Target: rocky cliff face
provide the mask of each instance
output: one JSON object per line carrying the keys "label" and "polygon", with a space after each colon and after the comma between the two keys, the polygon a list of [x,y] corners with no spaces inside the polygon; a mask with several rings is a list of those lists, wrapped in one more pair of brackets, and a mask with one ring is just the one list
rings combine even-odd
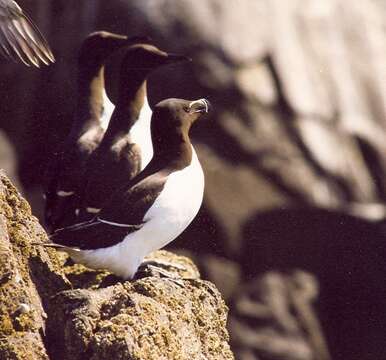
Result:
{"label": "rocky cliff face", "polygon": [[70,283],[66,279],[56,256],[51,250],[47,251],[40,247],[31,247],[31,242],[42,242],[46,240],[46,234],[32,214],[28,203],[22,198],[2,171],[0,177],[0,276],[1,280],[0,293],[0,331],[1,335],[0,348],[0,359],[26,359],[28,354],[33,359],[49,359],[44,345],[45,331],[45,325],[47,317],[45,309],[50,297],[59,291],[70,288]]}
{"label": "rocky cliff face", "polygon": [[[186,258],[162,251],[149,257],[176,266],[169,271],[177,278],[170,279],[153,276],[149,268],[143,268],[136,281],[124,282],[106,273],[91,271],[79,265],[73,265],[55,251],[31,244],[35,242],[47,242],[47,236],[31,212],[29,205],[18,193],[5,174],[0,172],[0,359],[12,360],[74,359],[139,359],[233,359],[226,328],[227,309],[216,287],[207,281],[200,280],[198,270],[191,261]],[[181,276],[188,279],[182,281]]]}

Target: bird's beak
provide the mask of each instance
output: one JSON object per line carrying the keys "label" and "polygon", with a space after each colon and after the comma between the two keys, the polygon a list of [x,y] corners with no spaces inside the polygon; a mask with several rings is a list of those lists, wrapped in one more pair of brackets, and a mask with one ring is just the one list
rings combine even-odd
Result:
{"label": "bird's beak", "polygon": [[128,45],[141,44],[148,44],[152,45],[153,43],[151,38],[147,36],[133,36],[131,37],[127,37],[127,43]]}
{"label": "bird's beak", "polygon": [[209,113],[210,109],[211,111],[212,106],[208,100],[203,98],[195,101],[193,101],[191,102],[188,107],[188,112],[191,113]]}
{"label": "bird's beak", "polygon": [[165,63],[168,64],[174,63],[187,61],[190,62],[193,60],[189,57],[182,55],[175,54],[171,53],[167,53],[167,55]]}

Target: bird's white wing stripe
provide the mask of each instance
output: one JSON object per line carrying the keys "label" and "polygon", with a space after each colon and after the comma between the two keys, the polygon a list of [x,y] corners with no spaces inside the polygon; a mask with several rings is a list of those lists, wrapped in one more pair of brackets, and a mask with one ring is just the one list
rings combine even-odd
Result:
{"label": "bird's white wing stripe", "polygon": [[97,217],[97,220],[103,223],[114,226],[123,227],[138,227],[139,225],[126,224],[118,223],[113,222],[101,219],[102,218]]}
{"label": "bird's white wing stripe", "polygon": [[66,191],[58,190],[56,194],[61,197],[66,197],[74,195],[76,193],[73,191]]}
{"label": "bird's white wing stripe", "polygon": [[94,214],[99,213],[101,209],[99,208],[87,207],[86,210],[88,213],[92,213]]}

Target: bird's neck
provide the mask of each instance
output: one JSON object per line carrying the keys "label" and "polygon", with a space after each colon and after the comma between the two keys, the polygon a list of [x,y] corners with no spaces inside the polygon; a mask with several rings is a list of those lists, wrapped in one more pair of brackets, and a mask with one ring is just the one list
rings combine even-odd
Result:
{"label": "bird's neck", "polygon": [[190,165],[192,160],[194,150],[189,138],[188,134],[179,133],[179,134],[168,139],[164,138],[155,140],[155,139],[152,135],[153,141],[153,147],[154,153],[152,161],[155,164],[160,164],[160,168],[166,169],[167,172],[172,172],[180,170]]}
{"label": "bird's neck", "polygon": [[94,126],[99,126],[100,122],[100,118],[103,111],[103,101],[104,79],[104,67],[100,66],[90,67],[80,66],[78,73],[78,95],[76,113],[73,127],[73,131],[83,133]]}
{"label": "bird's neck", "polygon": [[128,88],[126,83],[119,89],[119,97],[115,108],[110,120],[110,122],[105,136],[106,140],[112,141],[116,141],[116,139],[127,135],[132,127],[140,117],[140,114],[146,100],[146,80],[142,78],[136,79],[130,79],[130,88]]}
{"label": "bird's neck", "polygon": [[179,144],[170,144],[172,145],[169,151],[157,149],[154,153],[153,157],[149,164],[134,178],[128,183],[126,188],[127,190],[147,177],[157,173],[161,173],[167,176],[174,172],[181,170],[192,164],[193,158],[195,155],[195,151],[190,141],[188,135],[184,140],[179,142]]}

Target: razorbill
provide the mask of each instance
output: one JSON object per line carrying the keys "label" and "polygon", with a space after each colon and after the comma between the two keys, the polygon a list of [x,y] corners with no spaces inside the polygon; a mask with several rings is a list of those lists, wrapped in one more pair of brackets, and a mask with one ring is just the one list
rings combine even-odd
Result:
{"label": "razorbill", "polygon": [[189,138],[189,131],[192,125],[202,114],[209,112],[209,102],[204,99],[193,101],[178,99],[167,99],[157,104],[154,109],[151,122],[151,132],[154,151],[154,155],[148,166],[138,175],[115,193],[106,203],[98,215],[89,221],[58,230],[50,236],[54,244],[44,244],[67,252],[75,261],[94,269],[105,269],[125,279],[132,278],[146,255],[163,247],[181,234],[195,217],[202,203],[204,188],[204,175],[198,158]]}
{"label": "razorbill", "polygon": [[[145,84],[145,93],[142,108],[140,112],[139,118],[135,123],[130,132],[133,141],[141,146],[141,170],[143,170],[151,160],[153,154],[150,133],[150,122],[152,111],[149,105],[147,93],[147,87]],[[116,80],[120,78],[121,65],[125,56],[125,50],[120,50],[111,57],[109,59],[105,67],[106,97],[111,99],[110,106],[107,111],[110,111],[110,117],[118,100],[119,92],[119,81]]]}
{"label": "razorbill", "polygon": [[48,65],[55,61],[53,54],[46,40],[37,27],[29,17],[14,0],[0,0],[0,54],[6,58],[15,61],[19,60],[27,66],[33,65],[39,67],[41,63]]}
{"label": "razorbill", "polygon": [[46,172],[44,189],[46,201],[45,206],[45,223],[51,230],[72,224],[76,222],[76,210],[79,206],[77,195],[79,188],[83,185],[82,181],[86,162],[90,155],[102,140],[105,130],[105,126],[103,118],[106,107],[106,97],[104,89],[104,63],[109,56],[120,48],[139,42],[143,43],[149,40],[145,37],[128,37],[103,31],[91,33],[82,44],[78,56],[78,87],[77,102],[72,127],[68,136],[53,155]]}
{"label": "razorbill", "polygon": [[146,99],[146,79],[150,72],[163,65],[189,60],[184,56],[167,53],[150,44],[139,44],[129,47],[121,63],[119,78],[118,99],[103,140],[87,162],[84,186],[82,188],[79,221],[89,220],[99,212],[105,202],[118,188],[137,175],[143,168],[142,162],[147,165],[153,155],[150,130],[151,110],[145,105]]}

